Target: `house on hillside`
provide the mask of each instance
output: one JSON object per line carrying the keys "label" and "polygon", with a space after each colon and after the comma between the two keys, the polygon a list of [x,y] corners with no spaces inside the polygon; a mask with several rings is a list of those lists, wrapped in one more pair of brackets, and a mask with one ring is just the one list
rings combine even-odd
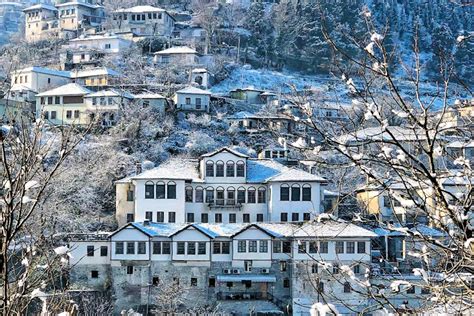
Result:
{"label": "house on hillside", "polygon": [[200,64],[200,54],[195,50],[186,46],[176,46],[154,53],[154,62],[161,65],[186,66],[191,66]]}
{"label": "house on hillside", "polygon": [[104,7],[98,4],[98,1],[94,0],[75,0],[71,1],[57,2],[55,6],[58,10],[59,26],[63,31],[70,32],[76,36],[77,36],[78,31],[82,31],[88,29],[97,29],[106,18]]}
{"label": "house on hillside", "polygon": [[168,102],[166,98],[162,95],[157,93],[149,92],[141,92],[143,93],[135,94],[134,96],[135,102],[136,102],[141,105],[141,106],[146,107],[150,106],[151,107],[159,110],[159,112],[163,113],[167,110],[168,106]]}
{"label": "house on hillside", "polygon": [[445,146],[446,156],[445,155],[446,163],[446,167],[450,169],[463,169],[463,166],[459,159],[465,159],[469,161],[469,165],[474,169],[474,140],[468,140],[466,141],[456,141],[449,143]]}
{"label": "house on hillside", "polygon": [[132,94],[114,89],[109,90],[103,90],[91,93],[84,96],[84,102],[86,110],[92,120],[98,120],[99,124],[104,127],[115,126],[121,113],[135,98]]}
{"label": "house on hillside", "polygon": [[60,29],[59,27],[58,14],[58,10],[55,6],[47,4],[36,4],[23,10],[25,17],[25,38],[27,42],[34,42],[54,38],[58,38]]}
{"label": "house on hillside", "polygon": [[298,169],[287,167],[275,160],[261,159],[254,159],[228,148],[222,149],[203,155],[198,160],[177,158],[172,159],[158,167],[118,181],[116,185],[116,215],[118,223],[122,225],[130,221],[142,221],[146,219],[152,221],[174,223],[196,222],[211,223],[289,222],[306,222],[320,214],[324,187],[326,180]]}
{"label": "house on hillside", "polygon": [[227,117],[228,122],[243,132],[250,133],[276,131],[280,133],[289,134],[293,135],[297,130],[298,124],[290,118],[282,115],[276,114],[256,114],[243,111]]}
{"label": "house on hillside", "polygon": [[101,87],[114,85],[119,79],[120,73],[109,68],[103,67],[93,68],[88,69],[76,70],[71,71],[71,78],[73,82],[92,88],[95,87]]}
{"label": "house on hillside", "polygon": [[248,87],[244,88],[240,88],[230,91],[230,98],[245,101],[246,103],[253,104],[262,104],[266,102],[266,99],[262,98],[262,94],[265,92],[264,90],[256,89],[252,87]]}
{"label": "house on hillside", "polygon": [[174,28],[175,19],[166,10],[148,5],[140,5],[132,7],[119,9],[113,12],[112,16],[114,28],[114,31],[125,32],[131,32],[139,36],[152,36],[170,38]]}
{"label": "house on hillside", "polygon": [[209,91],[190,86],[177,91],[176,92],[173,99],[176,109],[182,111],[210,112],[210,98],[211,94]]}

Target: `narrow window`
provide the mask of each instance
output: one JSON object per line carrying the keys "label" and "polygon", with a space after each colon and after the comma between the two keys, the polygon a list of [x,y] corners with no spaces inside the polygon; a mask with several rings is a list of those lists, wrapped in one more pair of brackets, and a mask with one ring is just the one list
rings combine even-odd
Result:
{"label": "narrow window", "polygon": [[311,201],[311,186],[308,184],[304,184],[302,190],[302,200],[305,201]]}
{"label": "narrow window", "polygon": [[229,223],[236,223],[236,214],[234,213],[230,213],[229,216]]}
{"label": "narrow window", "polygon": [[94,256],[94,246],[87,246],[87,256]]}
{"label": "narrow window", "polygon": [[289,186],[285,184],[282,184],[280,187],[280,200],[283,201],[289,201]]}
{"label": "narrow window", "polygon": [[366,253],[366,243],[364,242],[357,242],[357,253]]}
{"label": "narrow window", "polygon": [[257,242],[256,240],[252,240],[250,241],[249,242],[249,252],[256,253],[257,251]]}
{"label": "narrow window", "polygon": [[313,274],[318,273],[318,264],[312,264],[312,272]]}
{"label": "narrow window", "polygon": [[300,196],[300,186],[296,184],[293,184],[291,188],[291,201],[300,201],[301,197]]}
{"label": "narrow window", "polygon": [[222,244],[222,254],[230,254],[230,242],[227,241],[225,242],[220,243]]}
{"label": "narrow window", "polygon": [[100,249],[100,256],[104,257],[108,255],[108,247],[106,246],[101,246]]}
{"label": "narrow window", "polygon": [[201,187],[196,187],[195,192],[195,202],[198,203],[202,203],[203,201],[203,188]]}
{"label": "narrow window", "polygon": [[318,252],[318,243],[315,241],[310,241],[309,244],[309,253],[312,253],[313,254]]}
{"label": "narrow window", "polygon": [[167,199],[176,199],[176,183],[174,182],[168,182],[167,187]]}
{"label": "narrow window", "polygon": [[285,261],[280,261],[280,271],[282,272],[287,271],[287,262]]}
{"label": "narrow window", "polygon": [[201,255],[205,255],[206,253],[206,243],[204,242],[199,242],[198,245],[198,254]]}
{"label": "narrow window", "polygon": [[256,192],[255,188],[251,187],[247,190],[247,203],[256,203]]}
{"label": "narrow window", "polygon": [[156,198],[159,199],[165,199],[165,183],[163,182],[158,182],[156,186]]}
{"label": "narrow window", "polygon": [[122,242],[116,242],[115,245],[115,254],[124,254],[124,243]]}
{"label": "narrow window", "polygon": [[282,213],[281,213],[280,217],[281,217],[280,221],[283,222],[287,222],[288,220],[288,213],[284,212]]}
{"label": "narrow window", "polygon": [[264,188],[259,188],[258,191],[258,203],[266,203],[266,189]]}
{"label": "narrow window", "polygon": [[145,185],[145,199],[153,199],[154,197],[154,186],[153,182],[146,182]]}
{"label": "narrow window", "polygon": [[212,187],[208,187],[207,189],[206,187],[206,203],[214,203],[214,189]]}
{"label": "narrow window", "polygon": [[194,221],[194,213],[187,213],[187,222],[189,223],[193,223]]}
{"label": "narrow window", "polygon": [[234,163],[233,161],[228,161],[226,164],[226,177],[233,177],[235,176],[235,172]]}
{"label": "narrow window", "polygon": [[135,254],[135,243],[133,242],[127,242],[127,254]]}
{"label": "narrow window", "polygon": [[157,241],[155,241],[154,243],[153,241],[152,247],[152,251],[154,255],[158,255],[161,254],[161,242]]}
{"label": "narrow window", "polygon": [[264,221],[263,218],[263,214],[259,213],[258,215],[257,213],[256,221],[259,222],[263,222]]}
{"label": "narrow window", "polygon": [[171,252],[171,242],[162,242],[162,254],[170,254]]}
{"label": "narrow window", "polygon": [[215,216],[215,223],[222,223],[222,214],[220,213],[216,213]]}
{"label": "narrow window", "polygon": [[268,251],[268,241],[265,240],[261,241],[263,240],[259,241],[259,252],[262,253],[267,253]]}
{"label": "narrow window", "polygon": [[163,223],[164,221],[164,212],[162,211],[158,211],[157,214],[157,222],[159,223]]}
{"label": "narrow window", "polygon": [[206,177],[214,177],[214,163],[212,161],[208,161],[206,164]]}
{"label": "narrow window", "polygon": [[152,213],[151,211],[147,211],[146,213],[145,211],[145,219],[149,221],[152,221]]}
{"label": "narrow window", "polygon": [[328,253],[328,242],[324,241],[322,241],[319,243],[319,247],[320,253]]}
{"label": "narrow window", "polygon": [[243,222],[246,223],[250,223],[250,214],[246,213],[247,214],[243,214]]}
{"label": "narrow window", "polygon": [[246,241],[238,241],[238,251],[239,253],[243,253],[246,252]]}
{"label": "narrow window", "polygon": [[134,220],[134,214],[132,213],[127,213],[126,217],[127,216],[126,220],[127,222],[128,223],[133,222]]}
{"label": "narrow window", "polygon": [[283,253],[287,254],[291,254],[291,241],[285,241],[284,240],[282,249]]}
{"label": "narrow window", "polygon": [[178,242],[177,245],[177,254],[180,255],[184,255],[185,253],[185,242]]}
{"label": "narrow window", "polygon": [[129,275],[133,274],[133,266],[127,266],[127,274]]}
{"label": "narrow window", "polygon": [[136,253],[141,254],[146,254],[146,243],[142,241],[138,242],[138,252]]}
{"label": "narrow window", "polygon": [[246,193],[245,188],[241,187],[238,189],[237,196],[237,203],[242,204],[244,204],[246,201]]}
{"label": "narrow window", "polygon": [[153,276],[152,281],[152,285],[154,286],[158,286],[159,284],[159,277],[157,276]]}
{"label": "narrow window", "polygon": [[344,242],[340,241],[337,241],[336,244],[336,254],[339,254],[344,253]]}
{"label": "narrow window", "polygon": [[226,205],[235,205],[235,189],[233,187],[229,187],[228,189],[227,187],[227,196]]}
{"label": "narrow window", "polygon": [[187,254],[190,255],[195,255],[196,253],[196,246],[195,242],[187,242]]}
{"label": "narrow window", "polygon": [[176,212],[168,212],[168,222],[171,223],[175,223],[176,221]]}
{"label": "narrow window", "polygon": [[298,222],[299,220],[299,213],[292,213],[292,221],[294,222]]}
{"label": "narrow window", "polygon": [[201,223],[207,223],[209,222],[208,215],[207,213],[202,213],[201,216]]}
{"label": "narrow window", "polygon": [[352,254],[355,253],[355,242],[346,242],[346,253]]}
{"label": "narrow window", "polygon": [[283,287],[285,288],[289,288],[290,286],[290,280],[287,278],[286,277],[283,281]]}
{"label": "narrow window", "polygon": [[134,194],[133,190],[127,190],[127,201],[133,201],[134,199]]}
{"label": "narrow window", "polygon": [[216,177],[224,177],[224,162],[220,161],[219,160],[216,164]]}
{"label": "narrow window", "polygon": [[245,177],[245,163],[242,161],[238,161],[236,166],[236,171],[237,177]]}
{"label": "narrow window", "polygon": [[185,202],[191,202],[192,204],[193,200],[193,188],[189,186],[187,188],[186,186],[185,193]]}
{"label": "narrow window", "polygon": [[98,278],[99,276],[99,272],[96,270],[92,270],[91,273],[91,278]]}
{"label": "narrow window", "polygon": [[209,277],[209,287],[215,287],[216,283],[216,278],[214,277]]}
{"label": "narrow window", "polygon": [[306,253],[306,242],[304,241],[300,241],[298,245],[298,253]]}
{"label": "narrow window", "polygon": [[191,278],[190,286],[195,287],[197,286],[197,278]]}
{"label": "narrow window", "polygon": [[310,221],[310,213],[303,213],[303,220],[306,221]]}

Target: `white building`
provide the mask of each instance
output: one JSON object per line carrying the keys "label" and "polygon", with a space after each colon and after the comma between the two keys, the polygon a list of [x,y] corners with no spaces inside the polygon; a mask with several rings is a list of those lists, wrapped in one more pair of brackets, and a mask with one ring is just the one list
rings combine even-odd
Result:
{"label": "white building", "polygon": [[157,93],[147,92],[143,92],[139,94],[135,94],[134,97],[135,101],[144,107],[148,107],[149,106],[158,110],[163,113],[166,111],[168,104],[166,97],[162,95]]}
{"label": "white building", "polygon": [[326,180],[318,176],[296,169],[289,168],[275,161],[267,159],[254,159],[228,148],[222,149],[203,155],[198,160],[172,159],[158,167],[118,181],[116,185],[116,215],[118,223],[122,225],[127,222],[148,220],[157,222],[178,223],[191,222],[214,223],[288,222],[304,222],[310,220],[320,213],[324,187]]}
{"label": "white building", "polygon": [[210,100],[211,92],[204,90],[191,86],[184,88],[177,91],[176,92],[173,99],[175,106],[177,110],[185,111],[210,112]]}
{"label": "white building", "polygon": [[44,4],[37,4],[24,9],[23,11],[25,15],[25,38],[27,42],[32,42],[54,38],[57,38],[59,32],[59,28],[57,16],[58,9],[52,5]]}
{"label": "white building", "polygon": [[120,9],[113,12],[113,21],[115,30],[122,32],[131,32],[139,36],[161,36],[169,38],[173,32],[175,20],[166,10],[148,5],[144,5],[140,6],[133,6],[135,7]]}
{"label": "white building", "polygon": [[189,66],[197,65],[200,64],[200,55],[195,49],[185,46],[176,46],[154,53],[154,62],[161,65]]}

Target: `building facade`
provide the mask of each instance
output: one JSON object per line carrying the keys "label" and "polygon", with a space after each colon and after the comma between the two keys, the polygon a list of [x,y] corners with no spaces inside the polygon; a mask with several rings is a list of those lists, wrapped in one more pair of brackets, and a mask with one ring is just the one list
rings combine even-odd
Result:
{"label": "building facade", "polygon": [[116,10],[113,14],[113,18],[114,30],[122,32],[131,32],[139,36],[161,36],[169,38],[173,32],[175,20],[166,10],[148,5],[144,5],[140,6],[134,6],[134,7]]}

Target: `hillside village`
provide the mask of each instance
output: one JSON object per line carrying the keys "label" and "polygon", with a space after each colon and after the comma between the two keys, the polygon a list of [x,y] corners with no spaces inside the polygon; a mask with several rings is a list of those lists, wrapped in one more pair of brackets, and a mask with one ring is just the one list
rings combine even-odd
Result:
{"label": "hillside village", "polygon": [[[462,45],[472,45],[471,22],[464,21],[459,47],[453,54],[463,71],[452,65],[452,72],[464,78],[442,88],[443,78],[427,77],[421,81],[408,70],[405,77],[390,77],[403,71],[397,62],[389,64],[383,36],[372,29],[359,49],[367,56],[353,63],[365,71],[350,69],[335,56],[308,61],[307,51],[281,62],[271,51],[277,49],[266,42],[264,20],[279,13],[285,3],[233,1],[221,2],[194,1],[187,3],[79,0],[48,2],[0,2],[0,26],[5,25],[0,40],[7,42],[0,58],[0,112],[2,153],[2,231],[2,282],[0,314],[79,315],[156,315],[167,314],[276,315],[318,315],[469,314],[472,310],[473,279],[472,274],[473,229],[474,105],[468,69],[473,67]],[[289,71],[291,64],[301,63],[332,70],[325,76]],[[373,18],[367,6],[360,6],[362,19]],[[315,13],[305,6],[304,15]],[[330,47],[332,30],[326,39]]]}

